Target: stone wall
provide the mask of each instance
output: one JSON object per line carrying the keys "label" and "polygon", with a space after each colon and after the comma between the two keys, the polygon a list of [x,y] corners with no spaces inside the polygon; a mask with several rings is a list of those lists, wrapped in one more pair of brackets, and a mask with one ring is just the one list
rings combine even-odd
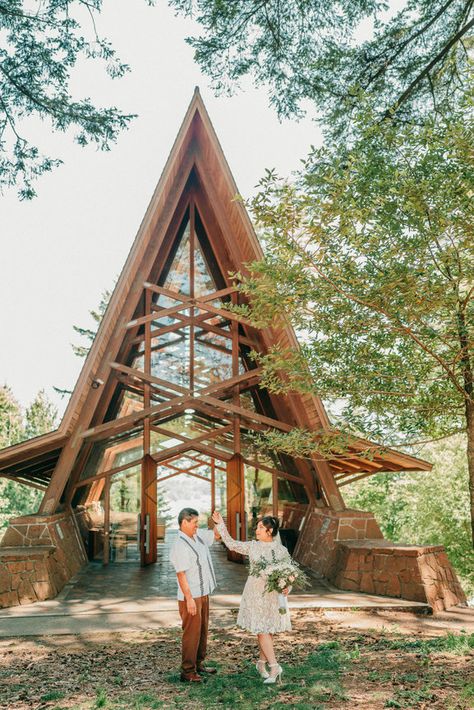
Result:
{"label": "stone wall", "polygon": [[304,503],[288,502],[284,501],[282,505],[281,524],[282,529],[292,529],[298,531],[302,520],[306,513],[308,505]]}
{"label": "stone wall", "polygon": [[85,552],[74,516],[68,512],[51,515],[37,515],[23,516],[9,520],[9,525],[0,543],[0,607],[26,604],[56,596],[71,577],[76,574],[87,561]]}
{"label": "stone wall", "polygon": [[466,596],[442,546],[402,545],[385,540],[372,513],[355,510],[346,510],[337,513],[327,508],[313,508],[307,515],[293,555],[302,564],[312,569],[340,589],[405,599],[427,603],[435,612],[466,602]]}
{"label": "stone wall", "polygon": [[293,556],[302,564],[309,567],[323,577],[330,578],[334,573],[336,561],[336,545],[338,540],[357,539],[384,539],[373,513],[348,509],[341,512],[336,512],[328,508],[315,508],[308,510]]}
{"label": "stone wall", "polygon": [[337,552],[334,573],[330,581],[340,588],[428,603],[435,612],[460,604],[466,603],[466,598],[456,575],[442,546],[423,546],[398,544],[383,540],[357,541],[337,542]]}

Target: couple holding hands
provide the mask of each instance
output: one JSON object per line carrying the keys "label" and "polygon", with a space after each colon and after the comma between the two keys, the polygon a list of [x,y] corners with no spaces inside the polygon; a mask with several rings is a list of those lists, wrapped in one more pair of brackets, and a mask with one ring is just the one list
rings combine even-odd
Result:
{"label": "couple holding hands", "polygon": [[216,511],[211,515],[216,527],[212,530],[198,529],[198,511],[192,508],[184,508],[178,515],[179,529],[178,537],[171,550],[170,558],[177,574],[179,610],[183,628],[181,678],[182,682],[202,682],[203,675],[216,672],[216,668],[205,666],[204,661],[206,655],[209,613],[209,596],[217,585],[209,548],[220,537],[228,548],[249,558],[249,574],[242,596],[237,621],[238,626],[257,636],[259,651],[259,658],[255,666],[266,685],[281,680],[282,669],[276,659],[273,644],[273,634],[292,630],[286,599],[291,587],[301,574],[283,545],[278,534],[279,522],[275,516],[264,516],[258,523],[253,541],[237,541],[230,536],[220,513]]}

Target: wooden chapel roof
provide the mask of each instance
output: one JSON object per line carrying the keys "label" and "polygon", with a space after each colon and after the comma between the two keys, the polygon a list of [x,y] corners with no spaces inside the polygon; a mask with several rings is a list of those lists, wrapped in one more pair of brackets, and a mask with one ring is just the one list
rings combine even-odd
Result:
{"label": "wooden chapel roof", "polygon": [[[0,475],[34,480],[34,471],[42,473],[35,479],[38,485],[46,485],[64,446],[70,437],[90,426],[100,395],[100,389],[92,389],[92,383],[97,378],[106,379],[110,373],[109,361],[114,360],[120,346],[120,328],[132,318],[143,286],[173,219],[179,200],[192,172],[213,213],[209,218],[218,234],[222,260],[237,270],[245,264],[262,258],[263,252],[249,217],[241,201],[235,199],[238,190],[197,86],[194,94],[128,256],[58,429],[30,440],[0,450]],[[430,470],[432,464],[401,452],[385,449],[369,459],[359,459],[356,451],[365,450],[368,442],[354,437],[350,453],[342,461],[328,462],[336,476],[370,472],[408,470]],[[315,430],[332,428],[320,397],[310,394],[294,394],[287,397],[291,411],[289,423]],[[260,332],[261,346],[267,349],[277,338],[282,346],[299,347],[294,331],[289,326],[276,332],[268,328]]]}

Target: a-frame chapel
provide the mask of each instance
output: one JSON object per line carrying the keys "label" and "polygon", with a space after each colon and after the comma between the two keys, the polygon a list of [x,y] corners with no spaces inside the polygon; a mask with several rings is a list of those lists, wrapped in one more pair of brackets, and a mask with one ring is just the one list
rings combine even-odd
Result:
{"label": "a-frame chapel", "polygon": [[296,337],[290,328],[259,330],[224,308],[226,303],[238,303],[241,297],[230,275],[263,255],[244,205],[236,199],[237,188],[197,88],[189,107],[58,430],[0,451],[0,474],[44,491],[39,511],[11,520],[0,545],[0,608],[54,597],[69,579],[92,559],[114,565],[128,555],[135,565],[149,565],[157,560],[157,537],[162,534],[156,491],[166,478],[180,486],[180,476],[188,475],[209,485],[209,511],[219,495],[231,534],[242,540],[252,535],[257,517],[270,511],[281,519],[282,536],[297,558],[340,588],[429,602],[435,610],[464,601],[463,593],[442,547],[396,545],[384,539],[373,513],[346,509],[342,493],[346,484],[381,471],[430,470],[430,464],[398,451],[385,450],[368,459],[360,455],[368,443],[355,438],[346,458],[300,460],[281,455],[264,456],[252,448],[249,434],[271,428],[287,432],[296,426],[317,430],[331,428],[321,399],[311,395],[276,396],[259,387],[259,371],[249,357],[251,349],[264,353],[276,341],[297,348]]}

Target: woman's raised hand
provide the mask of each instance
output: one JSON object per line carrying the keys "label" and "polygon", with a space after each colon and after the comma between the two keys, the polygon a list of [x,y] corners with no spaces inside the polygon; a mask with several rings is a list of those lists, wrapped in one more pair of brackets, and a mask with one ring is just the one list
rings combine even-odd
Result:
{"label": "woman's raised hand", "polygon": [[219,511],[215,510],[212,514],[212,518],[215,524],[219,524],[223,522],[223,519],[221,514]]}

